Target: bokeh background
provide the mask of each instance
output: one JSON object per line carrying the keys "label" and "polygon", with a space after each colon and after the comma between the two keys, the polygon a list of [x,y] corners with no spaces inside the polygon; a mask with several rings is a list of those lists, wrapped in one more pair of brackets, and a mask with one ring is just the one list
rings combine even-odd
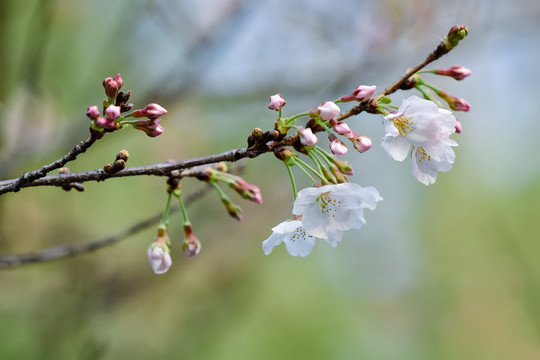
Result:
{"label": "bokeh background", "polygon": [[[156,101],[170,110],[164,119],[165,134],[153,140],[130,128],[107,136],[68,167],[74,172],[100,168],[122,149],[129,149],[131,166],[197,157],[244,146],[247,134],[255,127],[271,129],[276,113],[267,109],[269,95],[280,92],[288,101],[283,114],[294,114],[350,92],[361,83],[383,88],[425,57],[454,24],[468,24],[471,33],[456,49],[431,67],[446,67],[459,63],[474,71],[465,81],[430,77],[432,83],[472,103],[471,112],[458,114],[464,133],[454,136],[460,145],[452,172],[439,174],[436,184],[426,188],[410,176],[410,163],[391,162],[378,145],[383,132],[380,117],[363,115],[350,120],[351,128],[374,139],[374,148],[362,155],[352,151],[346,157],[355,165],[354,183],[376,186],[384,198],[375,211],[366,213],[368,223],[361,231],[350,231],[335,250],[320,240],[307,258],[291,258],[282,247],[265,257],[260,244],[271,233],[270,228],[290,216],[291,192],[284,167],[269,154],[245,163],[244,178],[262,187],[264,206],[239,201],[245,210],[242,224],[229,218],[213,192],[190,206],[189,214],[204,251],[194,259],[183,257],[179,214],[171,219],[174,264],[166,275],[154,276],[146,260],[146,248],[156,235],[153,227],[108,248],[76,258],[0,271],[0,359],[540,359],[540,155],[536,142],[540,128],[536,108],[539,93],[540,3],[534,0],[364,1],[120,0],[116,1],[10,0],[0,2],[0,178],[8,179],[58,158],[87,136],[86,108],[103,100],[102,78],[121,72],[137,108]],[[163,178],[146,177],[87,183],[85,193],[65,192],[55,188],[32,188],[0,197],[0,254],[26,253],[61,244],[81,243],[111,235],[162,210],[166,196]],[[202,186],[189,178],[182,184],[186,194]],[[399,92],[392,96],[397,103],[410,94]]]}

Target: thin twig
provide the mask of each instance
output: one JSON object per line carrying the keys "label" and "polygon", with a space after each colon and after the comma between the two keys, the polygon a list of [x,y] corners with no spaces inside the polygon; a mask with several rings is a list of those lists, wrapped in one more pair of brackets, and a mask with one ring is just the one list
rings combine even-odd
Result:
{"label": "thin twig", "polygon": [[[64,245],[55,246],[41,251],[29,253],[12,255],[6,255],[0,256],[0,269],[8,269],[28,264],[52,261],[75,256],[90,252],[102,248],[113,245],[128,237],[153,225],[160,221],[162,214],[161,212],[157,214],[133,225],[114,235],[101,239],[80,244]],[[207,194],[212,189],[208,185],[185,197],[184,201],[186,205],[192,203]],[[172,206],[169,212],[173,213],[179,210],[179,206]]]}
{"label": "thin twig", "polygon": [[19,191],[21,187],[25,187],[34,181],[45,176],[50,172],[54,170],[62,167],[67,163],[76,159],[79,154],[83,153],[101,137],[91,134],[87,139],[74,146],[70,152],[61,158],[37,170],[28,173],[24,172],[19,178],[8,181],[0,182],[0,195],[9,192],[15,192]]}

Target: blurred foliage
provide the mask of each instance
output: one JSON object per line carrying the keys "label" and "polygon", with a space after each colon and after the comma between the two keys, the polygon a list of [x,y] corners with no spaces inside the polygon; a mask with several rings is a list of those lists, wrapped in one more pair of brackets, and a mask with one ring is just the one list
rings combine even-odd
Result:
{"label": "blurred foliage", "polygon": [[[212,1],[100,1],[33,0],[0,2],[0,66],[4,82],[0,90],[0,175],[6,179],[59,157],[87,134],[86,107],[102,101],[101,79],[121,71],[137,107],[154,100],[170,110],[163,122],[165,134],[153,140],[130,128],[105,137],[70,166],[72,172],[100,168],[124,148],[130,150],[129,166],[201,156],[245,145],[246,134],[254,127],[270,128],[275,114],[266,110],[267,95],[287,89],[287,111],[292,113],[317,105],[321,99],[352,90],[359,80],[383,86],[429,51],[451,24],[465,23],[471,26],[471,38],[465,42],[458,61],[474,69],[470,82],[453,86],[474,105],[471,114],[459,114],[464,127],[454,169],[427,189],[410,177],[409,165],[390,162],[375,148],[354,160],[358,183],[377,186],[385,199],[376,211],[368,214],[366,228],[348,235],[335,250],[321,241],[306,259],[291,258],[282,247],[266,258],[260,248],[271,227],[289,216],[291,195],[285,170],[270,154],[249,163],[242,177],[262,188],[264,206],[247,203],[230,194],[245,210],[242,224],[228,218],[213,192],[190,207],[190,217],[204,248],[193,260],[182,256],[180,214],[171,219],[174,264],[168,274],[155,277],[146,261],[146,248],[156,235],[153,227],[114,246],[78,258],[0,271],[0,359],[344,359],[540,359],[540,266],[538,262],[540,225],[536,218],[540,193],[535,114],[524,113],[514,117],[508,106],[489,112],[492,103],[511,104],[536,95],[537,72],[525,72],[520,81],[530,80],[529,90],[514,95],[498,89],[515,80],[513,70],[531,68],[514,59],[536,59],[525,53],[538,32],[538,3],[524,0],[511,5],[488,1],[450,3],[422,1],[342,1],[339,11],[329,13],[329,2],[307,0],[288,5],[290,12],[268,12],[272,2]],[[165,203],[164,178],[144,177],[88,183],[84,194],[49,188],[33,188],[0,197],[0,254],[30,252],[59,244],[84,242],[106,236],[159,212]],[[361,117],[356,125],[375,139],[381,124]],[[496,19],[513,51],[502,51],[492,23]],[[202,185],[189,178],[182,183],[186,193]],[[401,248],[388,246],[387,239],[400,239]],[[506,124],[511,117],[522,133]],[[282,44],[283,52],[275,51],[274,44]],[[497,77],[493,71],[507,69]]]}

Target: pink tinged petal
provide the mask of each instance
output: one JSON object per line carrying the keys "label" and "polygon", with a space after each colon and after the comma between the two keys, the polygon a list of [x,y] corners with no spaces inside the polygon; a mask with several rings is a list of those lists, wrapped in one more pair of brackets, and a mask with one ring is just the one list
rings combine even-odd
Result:
{"label": "pink tinged petal", "polygon": [[165,245],[153,244],[148,248],[147,253],[148,259],[153,270],[157,274],[162,274],[168,271],[168,270],[172,264],[172,260],[168,251]]}
{"label": "pink tinged petal", "polygon": [[95,106],[90,106],[87,110],[87,111],[86,115],[91,119],[95,119],[99,117],[100,113],[98,107],[94,105]]}
{"label": "pink tinged petal", "polygon": [[352,135],[353,133],[352,131],[346,123],[342,121],[338,121],[340,122],[336,122],[333,126],[334,131],[335,131],[339,134],[347,137],[351,137],[348,135]]}
{"label": "pink tinged petal", "polygon": [[119,106],[111,105],[105,109],[105,113],[107,117],[111,120],[114,120],[121,116],[121,109]]}
{"label": "pink tinged petal", "polygon": [[317,136],[312,132],[311,128],[304,128],[300,126],[298,129],[298,132],[300,136],[300,143],[306,146],[314,146],[317,142]]}
{"label": "pink tinged petal", "polygon": [[372,142],[370,138],[366,136],[357,136],[359,137],[352,138],[354,148],[361,153],[362,153],[368,150],[372,147]]}
{"label": "pink tinged petal", "polygon": [[321,104],[318,108],[318,113],[322,120],[327,121],[329,121],[336,117],[340,112],[340,108],[335,103],[330,101],[326,101]]}
{"label": "pink tinged petal", "polygon": [[375,85],[372,86],[360,85],[353,91],[353,95],[355,99],[355,100],[360,101],[360,102],[368,99],[372,97],[376,89]]}
{"label": "pink tinged petal", "polygon": [[329,147],[333,154],[340,156],[344,155],[347,153],[348,149],[344,143],[332,134],[332,135],[329,136],[330,142]]}
{"label": "pink tinged petal", "polygon": [[276,94],[272,96],[270,96],[270,103],[268,107],[269,109],[278,111],[281,110],[286,103],[286,102],[281,95],[282,94]]}
{"label": "pink tinged petal", "polygon": [[381,146],[386,153],[392,158],[397,161],[402,161],[408,156],[411,145],[410,144],[405,137],[401,136],[397,137],[387,135],[382,138]]}

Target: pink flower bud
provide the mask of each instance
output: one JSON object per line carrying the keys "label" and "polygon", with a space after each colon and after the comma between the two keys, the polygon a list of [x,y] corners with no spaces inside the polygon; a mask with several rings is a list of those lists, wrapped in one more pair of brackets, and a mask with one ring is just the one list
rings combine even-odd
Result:
{"label": "pink flower bud", "polygon": [[348,150],[345,144],[334,135],[332,133],[329,137],[330,142],[329,146],[332,153],[336,155],[341,155],[339,156],[346,154]]}
{"label": "pink flower bud", "polygon": [[105,109],[105,113],[107,117],[111,120],[114,120],[121,116],[121,109],[119,106],[111,105]]}
{"label": "pink flower bud", "polygon": [[95,106],[92,106],[88,107],[86,115],[91,119],[93,120],[99,117],[100,113],[98,107],[94,105]]}
{"label": "pink flower bud", "polygon": [[326,101],[321,104],[318,108],[318,114],[321,118],[321,119],[325,121],[329,121],[336,117],[340,112],[340,108],[333,102],[329,101]]}
{"label": "pink flower bud", "polygon": [[456,123],[455,130],[456,128],[455,132],[459,134],[462,132],[462,127],[460,122],[457,118],[456,120]]}
{"label": "pink flower bud", "polygon": [[443,91],[438,91],[437,94],[439,96],[446,101],[451,109],[455,111],[462,111],[466,112],[470,110],[470,104],[465,100],[464,99],[449,95],[449,94]]}
{"label": "pink flower bud", "polygon": [[154,103],[152,103],[147,105],[144,109],[136,110],[131,114],[131,116],[136,117],[146,117],[152,120],[158,119],[158,118],[167,113],[167,110],[158,104]]}
{"label": "pink flower bud", "polygon": [[155,137],[161,135],[164,131],[163,127],[158,123],[162,120],[160,119],[156,119],[154,120],[143,120],[130,124],[136,129],[144,131],[149,137]]}
{"label": "pink flower bud", "polygon": [[201,249],[201,244],[198,238],[194,235],[192,227],[190,224],[183,226],[185,237],[183,247],[185,254],[189,257],[193,257],[199,254]]}
{"label": "pink flower bud", "polygon": [[369,99],[374,95],[376,88],[375,84],[372,86],[360,85],[353,91],[352,95],[353,95],[355,100],[361,102]]}
{"label": "pink flower bud", "polygon": [[270,96],[270,103],[268,107],[269,109],[278,111],[281,110],[286,103],[281,94],[276,94],[272,96]]}
{"label": "pink flower bud", "polygon": [[104,78],[103,85],[105,89],[105,92],[108,98],[116,98],[116,97],[118,93],[118,86],[117,82],[110,77],[109,77],[105,79]]}
{"label": "pink flower bud", "polygon": [[115,81],[117,85],[117,89],[118,91],[121,87],[122,89],[123,83],[123,79],[121,78],[121,74],[119,73],[115,76],[114,81]]}
{"label": "pink flower bud", "polygon": [[361,153],[362,153],[368,150],[372,147],[372,142],[370,138],[366,136],[358,136],[350,140],[354,143],[353,144],[354,148]]}
{"label": "pink flower bud", "polygon": [[344,136],[348,138],[352,137],[354,133],[345,122],[341,121],[339,122],[335,122],[332,126],[334,130],[335,131],[339,134]]}
{"label": "pink flower bud", "polygon": [[298,129],[298,132],[300,136],[300,143],[307,146],[314,146],[317,142],[317,136],[312,132],[311,128],[305,128],[300,126]]}
{"label": "pink flower bud", "polygon": [[96,126],[97,126],[101,128],[108,128],[109,120],[109,119],[102,117],[98,117],[95,121]]}
{"label": "pink flower bud", "polygon": [[447,69],[436,69],[435,72],[436,74],[441,75],[448,76],[452,77],[457,80],[461,80],[465,78],[466,77],[471,75],[471,70],[459,65],[455,65]]}
{"label": "pink flower bud", "polygon": [[242,197],[256,203],[261,204],[262,202],[262,196],[259,187],[255,185],[248,183],[240,177],[237,176],[235,180],[228,185]]}

